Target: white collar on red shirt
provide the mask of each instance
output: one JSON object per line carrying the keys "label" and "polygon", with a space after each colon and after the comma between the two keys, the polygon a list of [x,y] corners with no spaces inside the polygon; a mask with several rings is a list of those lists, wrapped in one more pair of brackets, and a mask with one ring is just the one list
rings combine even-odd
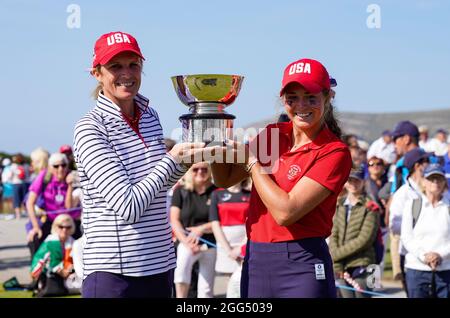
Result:
{"label": "white collar on red shirt", "polygon": [[[339,140],[331,131],[325,123],[324,126],[314,140],[307,144],[294,151],[294,152],[302,150],[309,150],[311,149],[316,150],[321,148],[331,141]],[[280,135],[284,135],[291,143],[292,137],[293,125],[292,121],[288,122],[272,124],[274,125],[270,128],[278,128],[280,132]]]}

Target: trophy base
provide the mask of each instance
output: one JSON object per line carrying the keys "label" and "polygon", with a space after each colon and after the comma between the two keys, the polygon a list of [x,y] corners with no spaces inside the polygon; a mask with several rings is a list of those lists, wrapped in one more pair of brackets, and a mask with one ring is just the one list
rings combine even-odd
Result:
{"label": "trophy base", "polygon": [[182,124],[183,132],[182,142],[205,142],[207,146],[225,146],[225,139],[232,139],[233,135],[232,129],[235,116],[225,113],[218,114],[189,114],[183,115],[179,118]]}

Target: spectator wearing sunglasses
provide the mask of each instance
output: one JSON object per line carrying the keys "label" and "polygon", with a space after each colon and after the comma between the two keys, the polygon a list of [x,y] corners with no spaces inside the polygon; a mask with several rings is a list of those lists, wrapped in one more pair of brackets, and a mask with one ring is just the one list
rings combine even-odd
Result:
{"label": "spectator wearing sunglasses", "polygon": [[[379,195],[380,191],[385,185],[388,182],[386,170],[386,166],[384,160],[378,157],[374,156],[367,161],[368,171],[368,176],[365,180],[365,186],[364,184],[365,191],[368,197],[375,202],[376,202],[380,209],[380,228],[383,242],[383,246],[386,246],[388,240],[389,232],[386,222],[386,207],[385,205],[386,201],[382,200]],[[384,256],[381,264],[382,269],[384,266]]]}
{"label": "spectator wearing sunglasses", "polygon": [[381,217],[381,226],[384,228],[386,225],[384,221],[384,214],[385,208],[383,203],[378,194],[379,192],[387,182],[386,168],[385,163],[381,158],[374,156],[367,161],[368,171],[368,176],[365,181],[365,190],[368,196],[378,204],[382,210]]}
{"label": "spectator wearing sunglasses", "polygon": [[[59,214],[55,219],[51,227],[51,234],[47,236],[45,240],[40,246],[32,260],[31,269],[31,275],[34,280],[45,280],[37,284],[38,288],[37,295],[45,293],[45,286],[50,284],[48,280],[53,280],[60,283],[52,285],[52,295],[47,296],[55,296],[68,294],[69,290],[80,292],[81,278],[76,275],[73,268],[72,249],[74,241],[72,236],[75,231],[75,224],[71,216],[67,214]],[[55,286],[60,287],[55,289]]]}
{"label": "spectator wearing sunglasses", "polygon": [[[74,208],[73,203],[72,196],[66,194],[72,192],[72,186],[66,182],[66,178],[69,171],[67,158],[64,154],[58,153],[53,153],[49,159],[49,167],[40,172],[29,188],[29,194],[27,202],[27,210],[31,223],[32,227],[27,236],[27,240],[33,245],[30,247],[32,255],[36,251],[39,246],[46,238],[50,234],[53,221],[57,217],[57,213],[52,213],[52,211],[59,211]],[[43,210],[39,223],[36,211],[36,205],[38,204]]]}
{"label": "spectator wearing sunglasses", "polygon": [[196,163],[186,174],[183,186],[176,189],[173,194],[171,210],[171,221],[174,233],[178,241],[177,250],[177,265],[174,275],[174,280],[177,298],[186,298],[188,295],[191,279],[192,268],[195,262],[199,261],[199,272],[197,286],[197,294],[198,298],[212,298],[214,286],[216,254],[216,249],[199,240],[201,238],[215,244],[215,238],[212,229],[212,223],[209,219],[209,212],[211,201],[211,196],[216,187],[212,182],[210,168],[207,163]]}

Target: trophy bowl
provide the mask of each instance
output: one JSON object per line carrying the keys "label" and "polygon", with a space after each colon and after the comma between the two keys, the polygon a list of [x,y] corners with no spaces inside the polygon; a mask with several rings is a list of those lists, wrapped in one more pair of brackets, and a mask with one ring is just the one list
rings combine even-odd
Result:
{"label": "trophy bowl", "polygon": [[210,145],[219,144],[223,144],[225,139],[232,138],[232,132],[234,116],[225,112],[225,108],[234,102],[239,93],[244,77],[237,75],[209,74],[196,74],[192,75],[180,75],[171,77],[172,82],[177,95],[182,103],[189,107],[190,113],[179,116],[183,129],[183,142],[204,142]]}

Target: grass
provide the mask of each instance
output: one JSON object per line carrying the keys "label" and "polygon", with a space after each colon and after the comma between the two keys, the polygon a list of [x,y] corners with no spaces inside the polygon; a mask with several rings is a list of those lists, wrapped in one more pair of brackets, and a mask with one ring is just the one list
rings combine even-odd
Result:
{"label": "grass", "polygon": [[[13,291],[5,291],[0,285],[0,298],[33,298],[32,293],[32,291],[19,291],[21,290]],[[75,294],[77,295],[71,295],[60,297],[53,297],[56,298],[81,298],[81,295],[79,294]]]}
{"label": "grass", "polygon": [[21,290],[13,291],[6,291],[2,288],[4,287],[0,287],[0,298],[32,298],[32,292],[30,291],[19,291]]}

